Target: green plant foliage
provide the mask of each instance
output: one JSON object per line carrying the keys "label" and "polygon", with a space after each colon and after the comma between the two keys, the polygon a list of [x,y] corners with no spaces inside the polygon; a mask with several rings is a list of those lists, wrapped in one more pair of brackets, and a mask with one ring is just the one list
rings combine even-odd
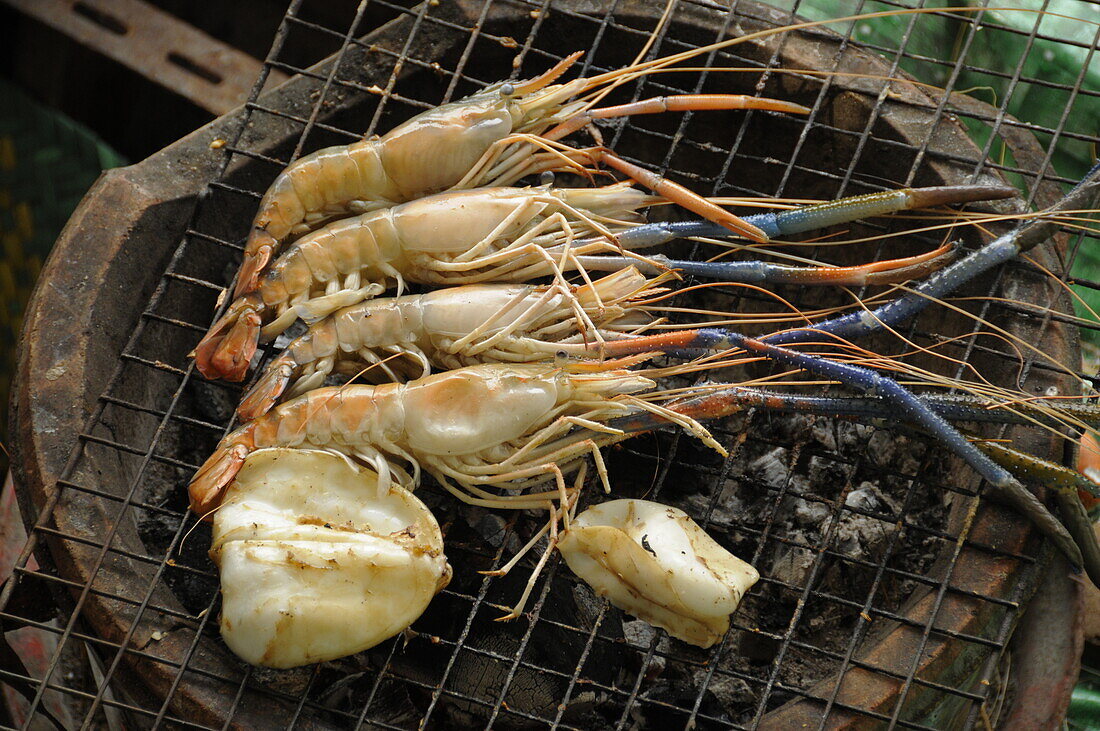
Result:
{"label": "green plant foliage", "polygon": [[[1095,46],[1100,38],[1100,6],[1080,0],[996,0],[997,9],[977,12],[909,15],[875,18],[829,25],[840,34],[852,31],[853,40],[894,60],[903,51],[898,67],[923,82],[971,94],[1022,122],[1059,131],[1057,140],[1049,133],[1036,129],[1039,144],[1052,152],[1050,163],[1059,176],[1076,179],[1084,175],[1099,155],[1095,142],[1100,130],[1100,52]],[[813,21],[852,15],[897,10],[897,5],[847,0],[770,0],[771,4]],[[962,117],[972,137],[992,159],[1011,166],[1013,159],[989,123]],[[1073,276],[1100,283],[1100,250],[1087,241],[1077,249],[1071,266]],[[1076,286],[1075,291],[1095,311],[1100,312],[1100,293],[1090,287]],[[921,7],[980,7],[989,3],[972,0],[932,1]],[[1082,332],[1087,340],[1100,346],[1100,333],[1087,328]],[[1078,305],[1078,315],[1091,318],[1087,308]]]}

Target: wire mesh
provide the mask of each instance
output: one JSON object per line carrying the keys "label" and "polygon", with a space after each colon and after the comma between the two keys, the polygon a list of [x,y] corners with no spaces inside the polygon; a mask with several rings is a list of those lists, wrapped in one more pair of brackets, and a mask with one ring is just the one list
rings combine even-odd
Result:
{"label": "wire mesh", "polygon": [[[799,416],[744,415],[716,425],[715,434],[732,452],[722,460],[672,433],[645,436],[606,455],[618,498],[645,496],[681,507],[737,554],[763,569],[761,582],[738,609],[726,639],[706,652],[672,640],[611,608],[553,558],[524,617],[505,626],[491,621],[518,597],[522,572],[496,579],[476,573],[500,566],[538,527],[537,518],[459,507],[425,488],[424,498],[441,516],[455,578],[409,632],[353,658],[290,671],[263,670],[236,662],[217,640],[218,575],[205,553],[210,531],[186,512],[185,484],[228,427],[240,387],[200,379],[186,356],[207,327],[261,193],[281,168],[306,152],[387,130],[405,118],[506,76],[530,77],[575,50],[584,50],[582,74],[593,74],[629,62],[653,33],[660,8],[624,0],[397,4],[376,0],[349,5],[340,27],[311,21],[309,0],[294,0],[278,30],[238,132],[135,327],[62,478],[41,511],[16,572],[22,591],[43,589],[61,598],[62,614],[54,621],[34,619],[13,605],[11,585],[0,596],[0,618],[56,635],[59,644],[42,679],[4,672],[0,679],[29,685],[37,709],[51,693],[67,698],[88,728],[114,713],[141,727],[225,728],[275,720],[284,727],[756,727],[781,726],[806,708],[821,729],[850,718],[908,728],[977,723],[999,694],[998,662],[1045,561],[1035,540],[1006,544],[990,527],[1019,530],[1019,519],[978,502],[979,484],[918,437],[884,429]],[[751,111],[717,125],[701,114],[627,120],[606,129],[607,143],[626,156],[711,195],[833,197],[910,184],[949,173],[961,182],[1000,172],[1022,182],[1033,199],[1044,185],[1071,183],[1050,165],[1064,145],[1095,145],[1095,130],[1074,126],[1071,110],[1099,105],[1100,93],[1084,84],[1096,37],[1073,84],[1060,84],[1024,72],[1037,42],[1078,43],[1044,33],[1039,15],[1026,31],[979,13],[933,15],[957,25],[957,53],[950,63],[908,49],[925,16],[907,16],[903,34],[890,44],[857,42],[860,26],[852,22],[707,54],[698,66],[756,68],[740,76],[703,71],[647,77],[626,86],[627,98],[733,89],[806,101],[807,120]],[[1023,261],[976,285],[973,313],[1044,348],[1075,326],[1063,291],[1034,264]],[[1093,379],[998,343],[981,321],[932,315],[914,321],[905,335],[914,342],[940,346],[960,361],[956,377],[967,377],[966,364],[1041,391]],[[794,17],[759,4],[680,0],[647,53],[655,58]],[[812,71],[842,71],[859,47],[870,48],[889,77],[926,67],[944,89],[918,104],[886,86],[847,77],[779,71],[812,49],[820,55]],[[1018,55],[993,68],[969,68],[1007,86],[1001,104],[962,106],[954,93],[977,33],[1024,39]],[[1066,110],[1052,127],[1007,114],[1008,98],[1035,87],[1061,96]],[[309,78],[310,94],[260,94],[270,68]],[[47,549],[85,567],[88,581],[75,580],[62,562],[55,573],[28,571],[28,558]],[[772,301],[751,291],[715,294],[706,304],[726,310],[763,309]],[[1038,161],[997,148],[1016,131],[1038,139]],[[1035,259],[1069,284],[1100,290],[1100,284],[1068,274],[1050,253]],[[822,306],[841,295],[780,290],[800,307]],[[281,147],[257,132],[262,119],[295,131]],[[917,113],[924,139],[905,138],[894,118]],[[933,5],[858,1],[851,12]],[[87,676],[69,671],[75,654],[93,666]],[[923,251],[935,237],[890,244]],[[86,525],[57,519],[60,512],[91,515]],[[100,614],[111,613],[120,632],[103,633]],[[881,233],[896,224],[878,222],[854,230]],[[837,254],[823,246],[812,255],[838,264]],[[970,143],[959,121],[986,133]],[[1003,573],[1004,581],[977,580],[991,568]],[[1071,264],[1085,239],[1077,236],[1067,252]],[[1023,303],[980,297],[1000,292]],[[973,621],[952,620],[964,608]]]}

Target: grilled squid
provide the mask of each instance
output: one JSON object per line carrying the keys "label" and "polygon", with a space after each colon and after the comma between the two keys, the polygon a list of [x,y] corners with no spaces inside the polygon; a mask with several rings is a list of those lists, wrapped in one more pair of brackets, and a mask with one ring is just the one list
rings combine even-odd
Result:
{"label": "grilled squid", "polygon": [[725,550],[681,510],[650,501],[623,499],[592,506],[573,519],[570,528],[562,534],[557,546],[571,570],[617,607],[666,631],[675,638],[707,649],[729,630],[729,618],[745,594],[760,577],[755,568]]}
{"label": "grilled squid", "polygon": [[223,603],[220,626],[223,639],[232,651],[249,663],[282,669],[329,660],[365,650],[402,631],[420,616],[432,598],[450,581],[451,569],[444,555],[441,531],[430,511],[409,492],[396,485],[379,495],[377,474],[329,452],[269,448],[250,455],[229,488],[214,521],[212,557],[220,568]]}

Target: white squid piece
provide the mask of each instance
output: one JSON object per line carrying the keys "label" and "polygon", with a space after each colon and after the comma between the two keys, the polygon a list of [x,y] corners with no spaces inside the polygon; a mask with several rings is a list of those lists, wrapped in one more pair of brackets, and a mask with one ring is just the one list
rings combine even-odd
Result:
{"label": "white squid piece", "polygon": [[615,606],[666,631],[675,638],[707,649],[729,630],[729,618],[746,592],[760,579],[757,570],[719,545],[683,511],[651,501],[620,499],[596,505],[580,513],[556,545],[570,568],[600,595],[606,597]]}
{"label": "white squid piece", "polygon": [[220,568],[223,602],[220,633],[231,650],[244,660],[255,665],[284,668],[325,661],[365,650],[405,629],[420,616],[432,598],[450,581],[451,569],[444,555],[441,531],[432,513],[408,491],[394,484],[387,494],[378,495],[378,474],[331,453],[278,448],[252,452],[230,486],[214,521],[212,557]]}

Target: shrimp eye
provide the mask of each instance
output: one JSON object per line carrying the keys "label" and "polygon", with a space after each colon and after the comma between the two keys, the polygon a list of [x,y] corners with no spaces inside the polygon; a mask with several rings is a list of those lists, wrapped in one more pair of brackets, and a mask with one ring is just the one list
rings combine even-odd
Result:
{"label": "shrimp eye", "polygon": [[515,95],[515,88],[513,84],[509,83],[504,83],[500,88],[500,93],[502,97],[509,97]]}
{"label": "shrimp eye", "polygon": [[543,186],[548,186],[553,184],[555,180],[555,174],[551,171],[547,170],[540,173],[539,178],[539,184]]}

